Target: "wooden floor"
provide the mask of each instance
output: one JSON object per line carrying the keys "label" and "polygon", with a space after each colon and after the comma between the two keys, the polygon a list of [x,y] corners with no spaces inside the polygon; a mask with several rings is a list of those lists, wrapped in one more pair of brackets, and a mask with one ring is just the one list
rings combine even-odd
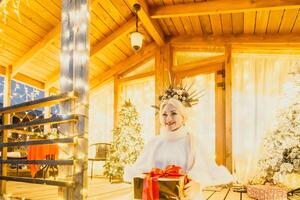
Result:
{"label": "wooden floor", "polygon": [[[104,179],[94,178],[93,181],[89,180],[88,195],[88,200],[129,200],[132,195],[132,186],[128,184],[116,183],[110,184],[108,180]],[[10,197],[6,198],[8,200],[58,200],[57,187],[53,186],[37,185],[15,182],[7,182],[7,192]],[[241,193],[234,192],[230,189],[217,190],[211,191],[204,191],[204,199],[209,200],[254,200],[248,197],[248,195],[244,193],[240,197]],[[288,199],[295,200],[300,200],[300,196],[295,196]]]}

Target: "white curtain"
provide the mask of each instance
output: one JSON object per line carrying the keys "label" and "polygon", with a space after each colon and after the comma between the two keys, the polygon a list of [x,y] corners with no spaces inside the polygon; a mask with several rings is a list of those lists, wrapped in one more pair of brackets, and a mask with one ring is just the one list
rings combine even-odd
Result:
{"label": "white curtain", "polygon": [[144,79],[127,82],[122,84],[120,88],[120,102],[119,106],[121,106],[125,101],[130,99],[131,103],[135,106],[139,115],[139,121],[142,126],[141,134],[143,138],[145,143],[153,136],[155,135],[155,109],[150,106],[155,105],[155,81],[154,77],[150,77]]}
{"label": "white curtain", "polygon": [[300,62],[300,57],[293,55],[276,55],[272,54],[268,55],[254,54],[241,54],[235,53],[232,58],[232,118],[233,150],[234,168],[236,177],[240,182],[245,183],[250,180],[257,173],[257,162],[259,158],[259,151],[261,147],[264,135],[271,129],[275,120],[280,101],[280,96],[283,92],[283,88],[289,71],[293,68],[299,66]]}
{"label": "white curtain", "polygon": [[90,101],[89,110],[89,144],[100,142],[111,142],[113,138],[112,129],[113,131],[114,110],[113,106],[114,96],[114,86],[112,82],[92,92],[89,97]]}
{"label": "white curtain", "polygon": [[[90,92],[89,101],[89,141],[89,145],[96,143],[103,142],[111,143],[113,138],[112,129],[113,131],[114,110],[113,106],[114,100],[114,85],[112,81],[104,86]],[[102,171],[102,166],[104,162],[94,162],[93,168],[94,166],[93,174],[96,175],[102,174],[101,169]],[[95,146],[89,147],[89,158],[94,158],[96,151]],[[91,161],[89,164],[89,172],[91,169]]]}
{"label": "white curtain", "polygon": [[192,86],[189,92],[196,91],[203,95],[199,100],[199,103],[194,106],[190,108],[188,121],[187,125],[190,127],[192,132],[197,135],[199,139],[206,142],[201,142],[208,146],[205,147],[212,157],[215,157],[215,77],[214,72],[210,74],[205,74],[187,78],[182,80],[183,86],[187,85],[187,87]]}

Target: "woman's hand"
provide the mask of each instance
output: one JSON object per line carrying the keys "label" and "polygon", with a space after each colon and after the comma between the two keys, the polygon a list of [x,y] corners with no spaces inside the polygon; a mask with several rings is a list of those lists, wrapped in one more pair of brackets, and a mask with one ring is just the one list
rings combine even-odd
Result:
{"label": "woman's hand", "polygon": [[192,180],[193,181],[191,181],[187,184],[184,186],[184,195],[186,200],[192,199],[196,192],[197,193],[201,191],[200,185],[199,183]]}

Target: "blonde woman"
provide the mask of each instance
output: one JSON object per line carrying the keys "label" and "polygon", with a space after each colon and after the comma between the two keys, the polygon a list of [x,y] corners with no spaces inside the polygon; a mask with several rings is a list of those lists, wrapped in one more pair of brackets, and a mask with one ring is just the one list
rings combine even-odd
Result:
{"label": "blonde woman", "polygon": [[161,128],[160,135],[154,137],[146,146],[134,165],[125,167],[124,180],[131,182],[134,176],[138,176],[143,173],[151,171],[152,168],[159,168],[163,169],[169,165],[176,165],[181,167],[184,173],[188,174],[191,180],[185,187],[184,192],[186,199],[201,200],[202,198],[202,189],[207,186],[231,183],[233,179],[226,168],[217,166],[213,159],[209,157],[205,150],[204,146],[186,126],[188,118],[188,111],[186,105],[190,106],[194,99],[189,98],[188,92],[184,89],[168,88],[169,92],[162,97],[162,101],[160,107],[160,118]]}

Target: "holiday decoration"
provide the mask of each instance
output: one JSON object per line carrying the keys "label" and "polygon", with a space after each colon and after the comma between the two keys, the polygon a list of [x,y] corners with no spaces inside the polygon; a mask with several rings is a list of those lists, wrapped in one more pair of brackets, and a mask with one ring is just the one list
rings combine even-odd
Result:
{"label": "holiday decoration", "polygon": [[[3,23],[6,23],[7,21],[7,16],[9,15],[9,11],[8,11],[9,6],[12,6],[13,10],[13,12],[17,15],[18,19],[20,15],[19,11],[20,9],[21,0],[1,0],[0,3],[0,14],[2,15],[2,19]],[[29,0],[24,0],[28,3],[26,4],[29,5]]]}
{"label": "holiday decoration", "polygon": [[152,171],[146,174],[144,178],[138,177],[134,177],[134,199],[141,199],[145,200],[150,199],[184,199],[184,186],[188,180],[186,175],[180,173],[181,167],[172,165],[166,167],[164,170],[157,168],[152,169]]}
{"label": "holiday decoration", "polygon": [[144,143],[140,133],[141,131],[141,124],[138,123],[138,114],[135,107],[130,103],[132,102],[128,101],[122,106],[118,116],[118,125],[113,131],[113,142],[109,151],[108,158],[104,166],[104,175],[111,178],[115,178],[122,179],[124,171],[124,166],[127,165],[133,164],[136,160],[143,148]]}
{"label": "holiday decoration", "polygon": [[176,99],[182,102],[186,107],[190,107],[193,105],[197,104],[199,100],[199,96],[201,96],[195,91],[189,91],[191,87],[187,88],[188,87],[180,87],[176,88],[172,86],[168,86],[170,87],[166,90],[165,91],[163,95],[159,96],[159,100],[164,101],[162,100],[166,100],[172,98]]}
{"label": "holiday decoration", "polygon": [[[282,102],[284,103],[283,109],[280,111],[275,128],[264,138],[263,152],[262,157],[259,162],[260,172],[258,176],[258,182],[262,184],[268,182],[274,184],[280,184],[284,178],[287,174],[300,174],[300,67],[297,70],[289,74],[290,81],[285,85],[285,95]],[[300,179],[298,181],[300,184]]]}
{"label": "holiday decoration", "polygon": [[249,197],[259,200],[287,200],[287,191],[284,189],[276,186],[266,185],[251,185],[247,186],[247,193]]}

